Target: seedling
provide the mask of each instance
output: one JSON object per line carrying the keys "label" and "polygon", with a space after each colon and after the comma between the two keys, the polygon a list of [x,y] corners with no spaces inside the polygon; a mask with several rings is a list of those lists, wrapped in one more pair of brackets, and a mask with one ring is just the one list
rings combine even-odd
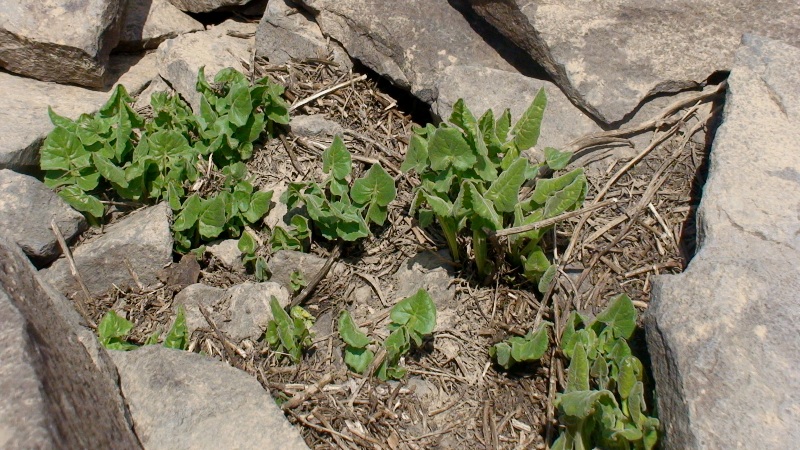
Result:
{"label": "seedling", "polygon": [[298,271],[293,271],[290,275],[290,287],[293,293],[297,293],[309,284],[305,279],[302,273]]}
{"label": "seedling", "polygon": [[269,278],[269,273],[266,261],[262,256],[256,254],[258,245],[255,239],[248,231],[244,231],[241,236],[237,244],[238,248],[242,253],[242,262],[245,266],[252,271],[257,281],[263,281]]}
{"label": "seedling", "polygon": [[549,339],[546,327],[542,326],[535,332],[532,330],[523,337],[517,336],[512,337],[491,347],[489,352],[491,357],[495,359],[500,366],[507,370],[516,364],[538,360],[542,357],[549,347]]}
{"label": "seedling", "polygon": [[[109,310],[101,320],[98,326],[98,336],[100,342],[106,349],[127,351],[139,348],[139,345],[129,342],[125,339],[135,325],[128,320],[116,314],[113,310]],[[185,319],[185,312],[182,306],[178,310],[175,321],[164,340],[163,346],[169,348],[184,350],[188,349],[188,332]],[[153,345],[158,343],[158,331],[147,339],[145,345]]]}
{"label": "seedling", "polygon": [[295,365],[301,361],[303,352],[312,342],[312,335],[310,328],[314,322],[313,316],[301,307],[296,306],[291,309],[291,314],[287,314],[281,306],[273,295],[270,300],[270,308],[274,318],[268,324],[265,337],[270,346],[277,354],[288,356]]}
{"label": "seedling", "polygon": [[291,226],[287,228],[281,226],[277,226],[273,229],[269,244],[272,252],[276,252],[280,250],[293,250],[303,252],[307,251],[310,245],[311,232],[308,219],[300,214],[293,216],[290,221]]}

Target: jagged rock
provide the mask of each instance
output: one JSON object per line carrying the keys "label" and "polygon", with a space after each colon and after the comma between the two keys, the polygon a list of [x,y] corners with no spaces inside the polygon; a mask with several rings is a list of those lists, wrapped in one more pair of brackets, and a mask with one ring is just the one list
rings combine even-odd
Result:
{"label": "jagged rock", "polygon": [[151,49],[158,47],[160,43],[167,39],[176,37],[181,34],[204,30],[203,25],[171,4],[168,0],[151,0],[147,1],[130,1],[127,8],[119,43],[116,49],[128,50]]}
{"label": "jagged rock", "polygon": [[643,0],[582,2],[578,7],[570,0],[552,1],[546,3],[517,0],[468,0],[477,12],[546,69],[568,97],[603,122],[609,123],[621,121],[646,97],[659,92],[672,92],[697,86],[715,72],[730,69],[740,36],[744,32],[753,32],[785,40],[796,45],[800,44],[800,5],[796,2],[781,2],[764,9],[759,3],[724,0],[701,2]]}
{"label": "jagged rock", "polygon": [[54,127],[48,116],[48,106],[61,115],[74,119],[83,113],[94,113],[108,100],[116,83],[123,84],[132,96],[143,90],[152,78],[158,74],[155,55],[117,55],[111,58],[107,88],[103,91],[96,91],[74,86],[69,86],[35,80],[0,72],[0,154],[0,169],[7,168],[17,171],[33,171],[38,167],[39,149],[45,137]]}
{"label": "jagged rock", "polygon": [[181,11],[195,13],[205,13],[223,9],[230,9],[233,7],[244,5],[250,2],[252,0],[168,0]]}
{"label": "jagged rock", "polygon": [[665,429],[664,449],[793,448],[800,439],[800,372],[796,369],[800,363],[800,222],[796,219],[800,197],[800,105],[800,48],[760,37],[746,36],[732,66],[723,120],[711,152],[710,171],[698,212],[698,252],[683,274],[658,277],[653,285],[652,298],[646,319],[646,331],[658,396],[658,412]]}
{"label": "jagged rock", "polygon": [[511,71],[515,70],[494,47],[504,47],[502,42],[487,42],[489,34],[482,35],[474,30],[481,24],[472,24],[451,4],[460,4],[464,2],[453,0],[404,0],[389,2],[381,0],[301,0],[312,11],[324,34],[341,43],[350,55],[400,87],[408,90],[422,101],[429,103],[436,99],[437,79],[440,71],[451,65],[470,64]]}
{"label": "jagged rock", "polygon": [[55,193],[35,178],[4,169],[0,173],[0,230],[9,238],[17,243],[32,261],[40,265],[49,263],[61,254],[61,250],[49,223],[54,219],[65,239],[69,241],[87,228],[86,218],[69,206]]}
{"label": "jagged rock", "polygon": [[199,69],[204,66],[205,77],[211,81],[222,68],[231,67],[241,72],[246,72],[242,62],[249,62],[251,58],[251,49],[257,25],[249,23],[242,23],[229,20],[206,31],[186,34],[167,40],[160,45],[157,52],[160,74],[192,107],[195,111],[199,111],[200,94],[195,89]]}
{"label": "jagged rock", "polygon": [[301,115],[293,117],[290,124],[291,130],[296,135],[302,137],[317,137],[322,136],[329,137],[337,135],[343,135],[344,131],[342,126],[335,122],[326,118],[323,114],[313,114],[311,115]]}
{"label": "jagged rock", "polygon": [[99,88],[104,86],[109,53],[118,43],[125,3],[118,0],[87,0],[79,2],[64,0],[1,0],[0,7],[3,13],[0,17],[0,66],[11,72],[42,80]]}
{"label": "jagged rock", "polygon": [[289,292],[276,282],[254,283],[248,282],[223,289],[200,284],[195,284],[187,287],[176,296],[173,303],[174,307],[184,306],[186,313],[187,327],[190,333],[199,328],[205,328],[209,327],[199,308],[208,308],[211,317],[223,333],[235,342],[239,342],[246,339],[257,340],[265,331],[269,322],[273,318],[269,304],[271,297],[275,296],[281,306],[286,306],[289,302]]}
{"label": "jagged rock", "polygon": [[257,56],[266,57],[272,64],[284,64],[292,60],[302,61],[308,59],[320,58],[325,59],[332,53],[333,61],[339,64],[341,69],[345,72],[352,68],[352,63],[344,50],[335,42],[330,41],[325,38],[311,15],[300,7],[293,0],[272,0],[268,4],[257,30],[255,45]]}
{"label": "jagged rock", "polygon": [[[172,261],[172,251],[173,241],[170,227],[171,211],[166,202],[137,212],[107,227],[104,234],[81,244],[72,252],[77,269],[90,293],[94,295],[100,294],[114,286],[135,285],[130,270],[134,271],[142,285],[146,286],[158,283],[158,274],[161,269]],[[62,258],[54,263],[50,268],[42,271],[44,279],[67,297],[81,289],[70,271],[68,262]]]}
{"label": "jagged rock", "polygon": [[[326,260],[316,255],[289,250],[282,250],[273,254],[267,262],[268,269],[271,275],[270,280],[284,286],[287,290],[291,290],[291,283],[290,285],[291,274],[296,271],[300,273],[306,281],[312,280],[325,264]],[[344,269],[334,264],[328,275],[329,276],[339,273]]]}
{"label": "jagged rock", "polygon": [[145,89],[137,96],[134,105],[134,109],[137,110],[150,106],[152,95],[155,93],[161,92],[174,93],[174,91],[160,75],[156,75],[149,83]]}
{"label": "jagged rock", "polygon": [[34,268],[16,245],[0,237],[0,320],[3,324],[0,336],[0,445],[8,449],[45,448],[120,448],[133,449],[141,447],[126,418],[124,402],[112,378],[98,368],[80,341],[71,322],[61,314],[71,308],[63,297],[52,295],[40,281]]}
{"label": "jagged rock", "polygon": [[190,352],[168,349],[161,346],[148,346],[129,352],[114,351],[110,352],[118,368],[122,392],[130,409],[139,439],[147,449],[218,449],[249,448],[292,450],[308,449],[297,430],[291,426],[273,400],[254,377],[218,361]]}
{"label": "jagged rock", "polygon": [[206,251],[213,256],[229,269],[244,272],[245,268],[242,262],[242,253],[238,247],[238,239],[227,239],[225,240],[221,240],[210,243],[206,246]]}

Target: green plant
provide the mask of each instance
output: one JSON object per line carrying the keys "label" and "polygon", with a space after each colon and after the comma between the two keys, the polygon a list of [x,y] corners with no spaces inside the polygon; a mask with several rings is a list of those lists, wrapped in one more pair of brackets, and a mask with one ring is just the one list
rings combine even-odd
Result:
{"label": "green plant", "polygon": [[308,219],[304,216],[298,214],[293,216],[290,220],[290,227],[286,228],[279,226],[274,227],[269,243],[272,252],[276,252],[280,250],[292,250],[304,252],[307,251],[310,245],[311,232]]}
{"label": "green plant", "polygon": [[500,366],[507,370],[516,364],[538,360],[542,357],[549,347],[549,339],[546,327],[542,326],[535,332],[532,330],[523,337],[515,336],[496,344],[489,349],[490,357],[494,358]]}
{"label": "green plant", "polygon": [[289,356],[294,364],[298,364],[302,357],[303,350],[312,344],[312,335],[310,328],[314,322],[314,317],[301,307],[297,306],[293,307],[289,315],[281,306],[273,295],[270,300],[270,307],[273,318],[268,324],[265,337],[272,349],[277,353]]}
{"label": "green plant", "polygon": [[290,287],[292,292],[296,293],[303,289],[308,283],[305,279],[302,273],[298,271],[293,271],[290,275]]}
{"label": "green plant", "polygon": [[[572,154],[548,148],[543,151],[543,164],[532,165],[520,154],[537,143],[546,100],[545,92],[541,89],[532,104],[512,128],[510,112],[506,110],[496,121],[490,109],[477,120],[461,99],[457,101],[447,124],[416,129],[411,139],[407,155],[401,169],[404,173],[414,169],[422,182],[416,190],[411,212],[417,211],[421,225],[426,226],[435,218],[441,227],[453,259],[458,262],[461,258],[458,241],[459,234],[466,230],[471,231],[473,253],[479,274],[486,279],[492,274],[495,268],[489,257],[489,235],[504,228],[528,225],[581,206],[586,192],[586,180],[581,168],[551,179],[541,177],[546,168],[559,171],[569,163]],[[524,276],[534,282],[550,279],[555,272],[539,243],[549,228],[541,228],[509,236],[508,245],[495,248],[500,261],[507,248],[513,261],[522,266]],[[520,199],[520,192],[524,184],[535,180],[535,187]]]}
{"label": "green plant", "polygon": [[323,152],[323,172],[329,176],[323,184],[313,183],[291,183],[281,199],[290,209],[305,205],[309,216],[320,233],[326,239],[331,240],[342,239],[346,241],[353,241],[370,235],[368,223],[383,224],[387,216],[387,206],[397,196],[394,181],[379,164],[374,164],[359,178],[352,182],[352,187],[348,182],[352,169],[352,158],[340,137],[336,136],[331,146]]}
{"label": "green plant", "polygon": [[238,241],[237,246],[242,253],[242,262],[250,271],[251,269],[257,281],[263,281],[269,278],[269,273],[266,261],[262,256],[256,254],[258,244],[255,239],[248,231],[244,231]]}
{"label": "green plant", "polygon": [[[424,337],[432,332],[436,324],[436,308],[429,294],[421,288],[417,293],[397,303],[390,311],[391,322],[389,326],[391,333],[384,342],[385,357],[377,368],[376,374],[381,380],[400,379],[405,376],[406,370],[399,365],[402,357],[410,351],[412,342],[418,347],[422,345]],[[340,313],[338,324],[339,335],[345,343],[345,363],[354,371],[362,374],[369,368],[375,357],[375,353],[367,347],[372,343],[365,333],[359,330],[349,313],[345,310]]]}
{"label": "green plant", "polygon": [[[100,343],[107,349],[128,351],[136,349],[140,346],[127,341],[125,338],[133,328],[134,324],[128,320],[116,314],[113,310],[109,310],[103,317],[98,325],[98,335]],[[163,346],[169,348],[184,350],[188,349],[188,330],[186,324],[184,307],[180,306],[174,322],[163,342]],[[158,343],[159,333],[155,331],[147,340],[145,345],[153,345]]]}

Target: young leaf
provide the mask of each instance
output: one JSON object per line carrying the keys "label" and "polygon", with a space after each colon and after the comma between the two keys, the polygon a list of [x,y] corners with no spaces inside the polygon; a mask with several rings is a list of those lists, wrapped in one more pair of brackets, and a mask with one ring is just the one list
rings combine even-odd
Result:
{"label": "young leaf", "polygon": [[562,169],[568,165],[572,157],[572,152],[562,152],[554,148],[550,147],[546,147],[544,150],[544,154],[546,162],[549,168],[553,170],[558,170]]}
{"label": "young leaf", "polygon": [[427,141],[415,134],[411,137],[405,160],[399,169],[405,174],[412,169],[421,174],[428,164],[428,158]]}
{"label": "young leaf", "polygon": [[173,325],[165,338],[163,345],[168,348],[183,350],[188,349],[188,331],[186,323],[184,307],[180,306]]}
{"label": "young leaf", "polygon": [[261,219],[269,211],[273,194],[273,191],[259,191],[254,193],[250,199],[249,207],[244,214],[245,219],[250,223],[254,223]]}
{"label": "young leaf", "polygon": [[373,360],[375,355],[370,349],[354,347],[347,345],[345,348],[344,361],[347,366],[356,373],[362,374],[366,371]]}
{"label": "young leaf", "polygon": [[504,342],[500,342],[492,346],[489,351],[490,357],[495,359],[498,365],[502,367],[507,370],[513,366],[514,362],[511,357],[511,347],[508,343]]}
{"label": "young leaf", "polygon": [[242,253],[246,255],[250,254],[254,254],[257,248],[257,244],[255,240],[252,236],[248,231],[244,231],[241,235],[238,241],[237,246]]}
{"label": "young leaf", "polygon": [[463,99],[459,98],[453,106],[452,112],[450,117],[449,122],[457,126],[466,132],[470,136],[475,137],[478,129],[478,123],[471,111],[467,107]]}
{"label": "young leaf", "polygon": [[496,136],[501,143],[506,141],[511,124],[511,115],[509,109],[505,109],[501,116],[497,120],[495,126],[495,130]]}
{"label": "young leaf", "polygon": [[269,242],[271,251],[274,252],[281,250],[290,250],[303,251],[303,246],[300,240],[290,234],[283,227],[277,226],[273,230]]}
{"label": "young leaf", "polygon": [[125,171],[121,168],[115,165],[107,158],[98,153],[95,153],[91,156],[95,166],[100,174],[109,181],[118,185],[123,188],[128,187],[128,181],[126,177]]}
{"label": "young leaf", "polygon": [[428,156],[433,170],[444,170],[452,166],[459,170],[466,170],[470,168],[475,164],[477,160],[469,145],[459,130],[455,128],[438,128],[429,141],[428,146]]}
{"label": "young leaf", "polygon": [[70,185],[58,192],[58,195],[67,203],[78,211],[85,212],[96,219],[104,216],[105,208],[101,202],[95,197],[86,193],[77,185]]}
{"label": "young leaf", "polygon": [[85,150],[76,135],[61,127],[56,127],[46,138],[41,149],[40,166],[42,170],[58,170],[69,171],[89,167],[91,163],[91,154]]}
{"label": "young leaf", "polygon": [[512,343],[511,350],[511,357],[516,361],[520,362],[537,360],[541,358],[547,350],[549,345],[549,340],[546,327],[540,327],[535,333],[531,332],[523,338],[519,338]]}
{"label": "young leaf", "polygon": [[351,156],[340,137],[336,135],[330,147],[324,151],[322,155],[323,159],[323,172],[327,174],[332,174],[336,180],[344,180],[350,174],[352,162]]}
{"label": "young leaf", "polygon": [[478,225],[483,226],[487,226],[494,230],[502,229],[502,219],[495,209],[493,204],[481,195],[478,191],[474,183],[466,181],[462,184],[463,200],[463,213],[467,215],[472,215],[472,220],[475,221],[476,216],[484,220],[482,222],[473,224],[473,228]]}
{"label": "young leaf", "polygon": [[137,348],[137,346],[127,342],[123,339],[133,328],[134,324],[126,319],[119,316],[112,310],[109,310],[104,316],[98,326],[98,335],[100,343],[107,349],[120,350],[131,350]]}
{"label": "young leaf", "polygon": [[364,176],[354,181],[350,193],[352,200],[357,204],[368,207],[365,217],[369,220],[378,225],[383,225],[387,215],[386,207],[396,196],[396,191],[394,180],[378,163],[371,166]]}
{"label": "young leaf", "polygon": [[436,309],[432,299],[426,290],[420,289],[417,293],[397,303],[392,309],[390,313],[390,317],[393,323],[403,326],[415,332],[417,338],[431,333],[435,327],[436,323]]}
{"label": "young leaf", "polygon": [[343,310],[339,316],[338,327],[339,334],[343,341],[350,346],[356,348],[365,348],[371,341],[366,334],[359,330],[348,311]]}
{"label": "young leaf", "polygon": [[526,181],[525,174],[528,167],[528,163],[527,159],[519,158],[506,170],[502,172],[498,178],[493,182],[485,194],[485,198],[493,203],[498,212],[512,212],[518,202],[519,191],[522,185]]}
{"label": "young leaf", "polygon": [[625,294],[620,294],[609,302],[607,308],[598,315],[595,320],[606,325],[613,330],[614,336],[625,339],[629,339],[633,333],[636,325],[636,311],[630,298]]}
{"label": "young leaf", "polygon": [[565,415],[579,419],[584,419],[594,413],[600,402],[607,402],[616,406],[616,401],[612,392],[605,390],[577,390],[560,395],[559,400],[559,408]]}
{"label": "young leaf", "polygon": [[520,118],[514,126],[512,132],[514,136],[513,142],[515,147],[520,151],[528,149],[536,145],[539,137],[542,118],[547,102],[545,91],[542,87],[538,92],[533,102]]}
{"label": "young leaf", "polygon": [[566,392],[568,393],[576,391],[588,391],[590,387],[589,384],[589,365],[585,347],[579,344],[575,346],[573,355],[570,363],[568,377]]}
{"label": "young leaf", "polygon": [[219,194],[218,196],[205,200],[201,200],[200,213],[198,217],[199,229],[200,235],[205,238],[215,238],[221,234],[224,230],[225,225],[227,221],[226,216],[226,209],[227,205]]}

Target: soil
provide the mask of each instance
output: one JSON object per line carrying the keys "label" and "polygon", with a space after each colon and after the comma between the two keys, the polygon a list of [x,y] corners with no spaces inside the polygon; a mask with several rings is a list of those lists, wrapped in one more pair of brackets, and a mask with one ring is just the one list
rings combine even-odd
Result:
{"label": "soil", "polygon": [[[585,205],[611,200],[607,206],[558,223],[547,239],[561,270],[544,296],[530,284],[519,282],[511,267],[491,286],[480,285],[470,266],[457,267],[450,285],[456,290],[453,310],[442,312],[458,318],[451,329],[435,333],[431,340],[404,360],[410,375],[401,382],[383,382],[349,373],[341,362],[342,344],[331,321],[343,309],[365,308],[377,315],[389,309],[375,298],[354,295],[358,289],[370,285],[361,274],[372,275],[379,285],[413,255],[447,249],[443,236],[433,227],[423,230],[408,214],[415,178],[399,174],[414,120],[369,77],[347,84],[295,109],[291,114],[322,114],[343,126],[346,146],[354,156],[356,171],[363,171],[377,159],[397,181],[398,197],[390,206],[388,223],[363,242],[344,247],[336,276],[325,277],[303,305],[318,318],[317,336],[300,365],[292,365],[271,351],[263,339],[238,343],[223,342],[211,327],[193,333],[189,350],[209,354],[251,374],[281,402],[300,394],[309,396],[285,412],[289,420],[299,426],[310,448],[471,449],[543,449],[559,432],[552,401],[565,384],[564,358],[553,349],[540,362],[504,371],[489,360],[488,347],[512,334],[523,334],[545,321],[555,323],[552,339],[556,340],[570,310],[594,315],[616,294],[628,293],[641,313],[646,311],[654,276],[682,272],[692,254],[695,235],[693,220],[706,159],[704,132],[715,111],[706,102],[688,118],[684,109],[663,124],[653,136],[664,139],[634,163],[605,157],[587,167],[590,190]],[[287,133],[262,145],[248,164],[259,188],[279,183],[322,178],[320,152],[331,143],[323,138],[304,138]],[[154,331],[168,329],[173,318],[171,301],[180,288],[173,285],[141,290],[114,290],[88,304],[95,321],[111,308],[124,313],[136,324],[131,340],[142,343]],[[254,77],[266,75],[287,86],[287,98],[293,104],[341,83],[359,78],[359,73],[342,73],[329,61],[310,61],[277,67],[257,60]],[[252,280],[252,276],[229,270],[208,255],[201,263],[200,282],[221,287]],[[315,243],[311,251],[325,259],[333,249],[328,243]],[[365,327],[371,332],[385,328],[385,321],[374,320]],[[256,230],[266,239],[269,229]]]}

